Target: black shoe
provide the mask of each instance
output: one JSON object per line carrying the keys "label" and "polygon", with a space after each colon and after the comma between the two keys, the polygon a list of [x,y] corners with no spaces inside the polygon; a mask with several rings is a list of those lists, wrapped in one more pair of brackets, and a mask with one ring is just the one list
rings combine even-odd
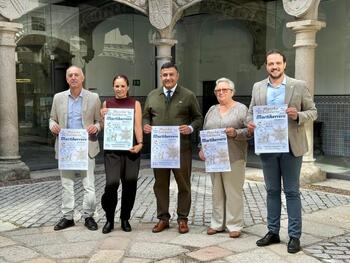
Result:
{"label": "black shoe", "polygon": [[299,238],[291,237],[290,238],[290,239],[288,243],[287,249],[288,253],[296,253],[300,251],[301,249],[300,245],[300,241]]}
{"label": "black shoe", "polygon": [[59,222],[54,226],[54,230],[56,231],[64,229],[70,227],[74,226],[75,224],[73,219],[71,220],[69,220],[65,218],[61,218]]}
{"label": "black shoe", "polygon": [[114,222],[111,222],[107,221],[102,230],[102,233],[105,234],[110,233],[114,228]]}
{"label": "black shoe", "polygon": [[98,229],[98,226],[93,217],[88,217],[86,218],[85,219],[85,223],[84,225],[90,230],[94,231]]}
{"label": "black shoe", "polygon": [[267,246],[271,244],[280,243],[280,238],[278,234],[275,234],[271,232],[268,232],[264,237],[258,240],[257,239],[256,245],[259,246]]}
{"label": "black shoe", "polygon": [[128,232],[132,231],[132,229],[128,221],[129,220],[121,220],[121,227],[123,231]]}

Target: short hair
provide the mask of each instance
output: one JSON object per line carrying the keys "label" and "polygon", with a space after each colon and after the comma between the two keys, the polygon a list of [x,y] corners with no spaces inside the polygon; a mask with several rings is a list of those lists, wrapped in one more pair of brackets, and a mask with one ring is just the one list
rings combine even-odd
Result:
{"label": "short hair", "polygon": [[80,66],[71,65],[71,66],[67,68],[66,73],[66,77],[68,77],[68,71],[72,68],[76,68],[80,70],[81,74],[83,77],[84,78],[85,78],[82,68],[78,67]]}
{"label": "short hair", "polygon": [[234,82],[227,78],[223,77],[221,79],[220,77],[217,81],[216,79],[216,84],[215,88],[217,87],[219,83],[227,83],[230,88],[230,90],[231,88],[233,92],[235,95],[236,89],[235,91],[235,86]]}
{"label": "short hair", "polygon": [[128,87],[129,87],[129,81],[126,75],[120,74],[118,75],[116,75],[113,79],[112,85],[114,86],[114,84],[115,80],[120,78],[124,79]]}
{"label": "short hair", "polygon": [[162,69],[171,68],[175,68],[178,73],[178,69],[175,63],[171,61],[172,62],[168,62],[164,63],[161,67],[161,71]]}
{"label": "short hair", "polygon": [[265,65],[267,62],[267,57],[272,54],[278,54],[282,56],[283,58],[283,62],[286,63],[286,57],[280,50],[276,49],[272,49],[270,50],[266,53],[265,60]]}

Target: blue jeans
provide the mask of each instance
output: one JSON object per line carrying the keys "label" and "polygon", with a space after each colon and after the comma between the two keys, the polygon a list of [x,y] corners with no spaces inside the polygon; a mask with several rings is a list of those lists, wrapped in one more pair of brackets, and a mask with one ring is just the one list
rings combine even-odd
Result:
{"label": "blue jeans", "polygon": [[302,163],[302,157],[296,157],[291,153],[270,153],[266,154],[261,154],[260,156],[262,163],[264,176],[267,192],[267,219],[269,231],[278,235],[280,228],[281,202],[281,184],[283,181],[283,187],[286,199],[288,218],[288,233],[290,237],[300,238],[302,225],[301,212],[301,203],[299,187],[301,165]]}

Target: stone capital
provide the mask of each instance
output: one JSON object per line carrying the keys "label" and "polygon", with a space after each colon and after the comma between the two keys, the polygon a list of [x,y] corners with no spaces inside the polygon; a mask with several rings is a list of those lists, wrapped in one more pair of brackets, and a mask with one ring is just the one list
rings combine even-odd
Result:
{"label": "stone capital", "polygon": [[153,44],[157,46],[169,46],[171,47],[175,45],[178,41],[175,39],[163,38],[159,38],[161,39],[155,39],[151,41],[151,44]]}
{"label": "stone capital", "polygon": [[307,19],[309,20],[301,20],[290,22],[289,21],[286,25],[287,28],[291,28],[294,31],[299,32],[297,31],[309,30],[318,31],[322,28],[326,26],[326,23],[322,21]]}
{"label": "stone capital", "polygon": [[299,21],[295,21],[287,23],[287,28],[291,28],[296,34],[296,42],[294,46],[295,47],[306,46],[314,48],[317,46],[316,41],[316,32],[320,30],[322,28],[326,26],[326,23],[321,21],[313,20],[303,20]]}
{"label": "stone capital", "polygon": [[12,31],[16,33],[17,32],[23,28],[23,25],[18,23],[9,22],[5,21],[0,21],[0,30],[3,31]]}
{"label": "stone capital", "polygon": [[14,23],[10,22],[6,22],[0,21],[0,46],[10,46],[14,47],[16,46],[15,39],[15,34],[23,27],[22,24]]}

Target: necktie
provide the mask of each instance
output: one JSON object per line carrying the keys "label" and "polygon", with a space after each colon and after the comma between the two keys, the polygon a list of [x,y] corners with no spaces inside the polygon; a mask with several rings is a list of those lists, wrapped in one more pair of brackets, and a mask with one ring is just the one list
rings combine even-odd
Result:
{"label": "necktie", "polygon": [[171,90],[168,90],[167,93],[166,98],[166,102],[169,103],[170,103],[171,97]]}

